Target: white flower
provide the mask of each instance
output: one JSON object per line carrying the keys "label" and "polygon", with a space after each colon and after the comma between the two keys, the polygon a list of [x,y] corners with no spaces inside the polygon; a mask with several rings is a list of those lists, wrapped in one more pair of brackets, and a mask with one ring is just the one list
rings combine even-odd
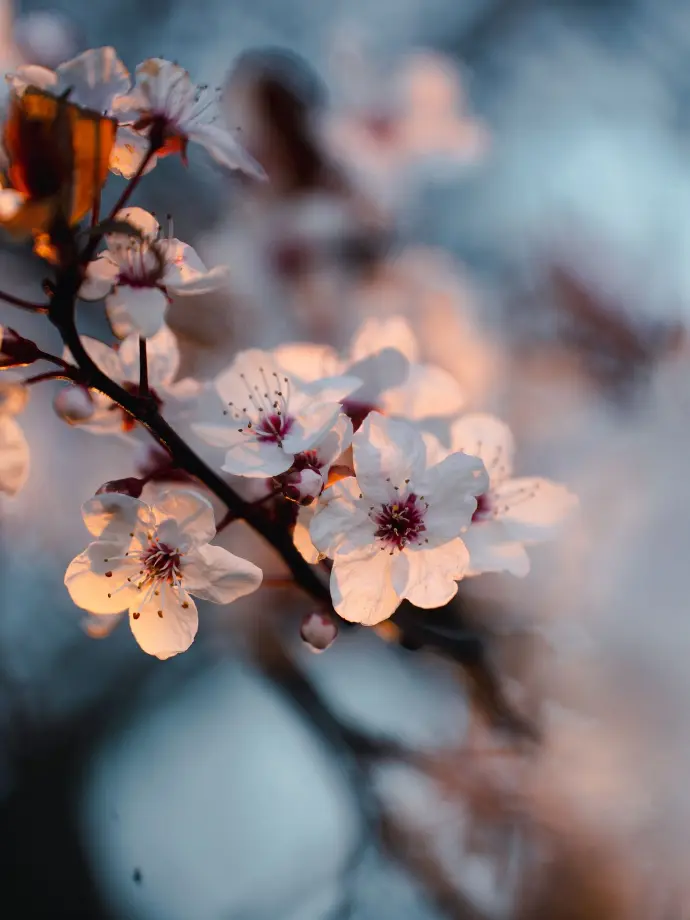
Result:
{"label": "white flower", "polygon": [[295,455],[290,469],[279,477],[285,497],[307,506],[319,496],[328,483],[329,475],[332,466],[335,462],[351,444],[353,436],[353,427],[349,417],[339,414],[333,426],[313,448],[306,450]]}
{"label": "white flower", "polygon": [[419,347],[409,323],[401,316],[392,316],[384,319],[372,317],[364,321],[354,335],[348,352],[340,357],[331,347],[306,343],[292,343],[278,347],[274,353],[281,365],[302,380],[310,381],[334,374],[345,374],[359,377],[364,383],[344,401],[344,409],[357,427],[371,410],[377,410],[385,414],[423,423],[429,419],[455,415],[466,401],[464,393],[454,378],[446,371],[434,365],[419,363]]}
{"label": "white flower", "polygon": [[[90,391],[79,385],[69,385],[59,392],[55,400],[55,408],[58,414],[71,424],[78,425],[95,434],[119,434],[131,432],[135,424],[131,416],[105,395],[96,390]],[[182,402],[198,394],[201,385],[188,378],[175,382],[179,368],[180,356],[176,337],[169,327],[163,326],[158,332],[147,340],[147,355],[149,394],[161,409],[170,402]],[[133,333],[113,349],[99,340],[84,336],[81,340],[88,355],[105,374],[132,394],[139,395],[139,336]],[[66,350],[64,359],[73,361],[71,354]]]}
{"label": "white flower", "polygon": [[416,426],[371,413],[353,439],[355,478],[344,479],[326,490],[309,529],[316,550],[332,558],[331,595],[335,609],[344,619],[374,625],[391,616],[404,597],[419,607],[432,608],[446,604],[457,592],[457,581],[465,575],[470,557],[460,535],[466,531],[478,505],[475,496],[485,493],[489,481],[481,460],[461,453],[452,454],[438,464],[429,465],[424,441]]}
{"label": "white flower", "polygon": [[0,381],[0,492],[15,496],[27,481],[29,470],[29,447],[23,432],[15,418],[23,409],[28,399],[28,390],[5,373]]}
{"label": "white flower", "polygon": [[83,300],[99,300],[105,297],[108,316],[117,334],[123,336],[134,331],[145,337],[154,335],[163,324],[171,294],[186,295],[206,293],[217,289],[225,280],[225,271],[219,267],[208,271],[192,247],[173,238],[156,239],[161,229],[154,217],[141,208],[129,208],[118,212],[115,219],[134,224],[144,235],[144,239],[128,238],[121,234],[109,234],[107,241],[107,249],[89,264],[79,294]]}
{"label": "white flower", "polygon": [[36,65],[22,65],[6,78],[16,93],[20,96],[30,86],[36,87],[56,96],[61,96],[68,92],[69,102],[105,115],[112,115],[115,100],[129,91],[131,82],[129,73],[113,47],[103,47],[86,51],[58,66],[55,71]]}
{"label": "white flower", "polygon": [[138,66],[135,75],[135,86],[131,94],[118,100],[117,109],[119,120],[146,136],[159,141],[158,156],[179,152],[185,160],[188,141],[192,141],[206,148],[218,162],[230,169],[239,169],[257,178],[266,178],[263,169],[238,143],[231,133],[216,124],[217,106],[215,97],[209,95],[207,87],[197,86],[191,82],[188,72],[177,64],[158,58],[150,58]]}
{"label": "white flower", "polygon": [[341,400],[360,385],[360,379],[348,377],[333,377],[310,384],[298,384],[292,375],[286,373],[271,353],[253,349],[239,353],[231,366],[216,379],[215,386],[224,406],[224,425],[197,424],[192,429],[208,443],[227,450],[223,471],[237,475],[255,477],[273,477],[284,473],[292,467],[296,457],[324,446],[321,467],[330,466],[330,444],[342,445],[348,429],[341,421]]}
{"label": "white flower", "polygon": [[531,477],[512,478],[514,450],[514,439],[507,425],[493,416],[473,413],[454,422],[450,430],[452,451],[461,451],[482,458],[489,475],[489,488],[480,496],[471,526],[464,539],[470,553],[470,574],[506,571],[522,578],[529,572],[530,562],[524,546],[551,539],[578,505],[577,497],[564,486],[543,478]]}
{"label": "white flower", "polygon": [[130,624],[136,640],[145,652],[164,659],[186,650],[194,640],[198,626],[198,612],[191,595],[219,604],[227,604],[256,590],[262,582],[262,571],[251,563],[209,543],[216,531],[212,505],[196,491],[181,489],[163,493],[153,506],[125,495],[114,493],[98,495],[83,505],[82,514],[87,528],[96,540],[69,564],[65,577],[65,584],[74,603],[91,613],[109,615],[129,610]]}

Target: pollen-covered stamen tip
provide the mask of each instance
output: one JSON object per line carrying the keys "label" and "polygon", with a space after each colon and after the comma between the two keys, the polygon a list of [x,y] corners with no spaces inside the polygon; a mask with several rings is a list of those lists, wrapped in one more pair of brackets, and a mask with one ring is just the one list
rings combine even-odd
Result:
{"label": "pollen-covered stamen tip", "polygon": [[[269,378],[262,366],[258,370],[262,385],[250,383],[243,372],[239,375],[247,391],[251,410],[255,416],[254,423],[251,419],[238,431],[250,431],[258,441],[281,444],[295,423],[294,417],[289,414],[290,383],[287,377],[280,378],[276,372],[271,373],[274,380],[273,384],[269,384]],[[241,411],[246,415],[249,409],[245,408]]]}
{"label": "pollen-covered stamen tip", "polygon": [[417,544],[425,541],[423,535],[426,530],[424,519],[428,505],[422,498],[411,492],[406,498],[398,498],[392,502],[383,505],[371,512],[370,517],[376,525],[375,537],[381,540],[381,549],[388,549],[392,552],[403,549],[410,544]]}
{"label": "pollen-covered stamen tip", "polygon": [[183,580],[181,561],[182,553],[177,549],[154,538],[139,556],[139,561],[142,567],[140,573],[142,580],[138,583],[138,588],[149,587],[156,591],[161,585],[166,583],[178,589],[181,585]]}

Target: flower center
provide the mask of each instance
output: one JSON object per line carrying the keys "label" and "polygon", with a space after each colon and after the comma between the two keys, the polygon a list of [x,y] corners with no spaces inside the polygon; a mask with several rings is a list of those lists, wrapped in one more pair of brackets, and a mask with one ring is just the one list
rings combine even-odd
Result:
{"label": "flower center", "polygon": [[263,443],[274,443],[281,444],[284,437],[288,434],[294,423],[294,418],[290,416],[285,416],[276,413],[269,415],[263,415],[255,428],[255,433],[258,440]]}
{"label": "flower center", "polygon": [[378,511],[372,514],[372,518],[377,527],[374,536],[382,541],[382,548],[389,548],[392,552],[396,549],[402,550],[411,543],[418,543],[422,541],[422,534],[427,530],[424,521],[424,515],[428,506],[412,492],[406,498],[402,498],[391,503],[382,505]]}
{"label": "flower center", "polygon": [[154,538],[142,553],[140,559],[142,567],[144,583],[149,584],[165,582],[178,588],[182,580],[181,557],[180,551]]}
{"label": "flower center", "polygon": [[158,286],[163,275],[164,261],[150,246],[133,243],[120,255],[120,270],[117,283],[134,288],[145,288]]}
{"label": "flower center", "polygon": [[486,520],[493,517],[493,505],[489,493],[487,492],[477,497],[477,507],[472,517],[472,523],[475,523]]}

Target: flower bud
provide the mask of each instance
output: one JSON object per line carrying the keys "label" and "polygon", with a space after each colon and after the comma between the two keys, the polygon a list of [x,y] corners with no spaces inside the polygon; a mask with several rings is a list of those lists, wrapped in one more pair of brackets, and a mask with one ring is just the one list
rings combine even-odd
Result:
{"label": "flower bud", "polygon": [[330,647],[337,637],[338,629],[336,621],[330,614],[319,611],[313,611],[302,619],[300,630],[300,636],[305,644],[313,653],[318,654]]}
{"label": "flower bud", "polygon": [[127,495],[133,498],[139,498],[142,492],[145,482],[134,477],[128,477],[123,479],[108,481],[99,487],[95,494],[100,495],[108,493],[117,493]]}
{"label": "flower bud", "polygon": [[283,488],[283,494],[290,500],[298,503],[302,505],[310,505],[321,493],[324,486],[323,478],[319,472],[308,468],[303,470],[290,473]]}
{"label": "flower bud", "polygon": [[14,330],[8,327],[0,325],[0,369],[20,367],[30,365],[40,358],[41,352],[34,342],[21,336]]}
{"label": "flower bud", "polygon": [[56,414],[69,424],[78,425],[87,421],[91,418],[95,410],[94,402],[88,389],[80,385],[72,385],[62,388],[54,398],[53,405]]}

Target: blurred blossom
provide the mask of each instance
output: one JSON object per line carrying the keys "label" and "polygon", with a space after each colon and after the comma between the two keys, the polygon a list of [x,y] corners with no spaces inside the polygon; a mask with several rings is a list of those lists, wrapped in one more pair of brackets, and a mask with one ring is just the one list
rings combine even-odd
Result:
{"label": "blurred blossom", "polygon": [[314,653],[319,653],[328,649],[335,640],[338,634],[337,624],[330,614],[319,611],[314,611],[303,618],[300,628],[300,636],[307,647]]}
{"label": "blurred blossom", "polygon": [[17,17],[12,29],[15,43],[24,63],[52,69],[66,61],[76,52],[80,37],[76,22],[69,16],[57,10],[43,10],[29,12]]}
{"label": "blurred blossom", "polygon": [[4,371],[0,380],[0,493],[14,495],[25,485],[29,472],[29,446],[22,430],[15,417],[24,409],[28,396],[28,390]]}

